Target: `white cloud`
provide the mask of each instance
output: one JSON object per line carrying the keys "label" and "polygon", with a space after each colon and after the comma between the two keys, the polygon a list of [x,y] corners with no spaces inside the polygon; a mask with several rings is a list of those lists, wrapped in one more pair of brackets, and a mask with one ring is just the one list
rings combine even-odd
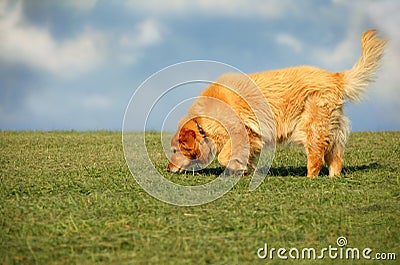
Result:
{"label": "white cloud", "polygon": [[63,4],[67,6],[70,6],[78,10],[86,11],[92,9],[96,5],[97,1],[98,0],[62,0],[64,1],[60,1],[59,4]]}
{"label": "white cloud", "polygon": [[[400,99],[400,91],[397,86],[400,82],[400,75],[398,74],[400,67],[400,33],[397,26],[400,25],[400,17],[397,15],[400,10],[400,1],[395,1],[387,0],[385,1],[353,1],[348,2],[353,4],[351,9],[354,13],[354,20],[356,20],[358,16],[364,16],[372,21],[374,25],[379,31],[380,35],[388,39],[388,41],[381,68],[377,74],[377,82],[371,85],[372,89],[370,98],[374,98],[374,100],[379,100],[385,102],[390,105],[393,102],[398,103]],[[365,29],[360,25],[358,25],[357,30],[361,31]],[[400,123],[400,120],[397,115],[398,123]]]}
{"label": "white cloud", "polygon": [[279,44],[287,46],[297,53],[301,52],[302,50],[302,45],[301,41],[300,41],[293,36],[289,34],[285,33],[278,33],[275,38],[275,41]]}
{"label": "white cloud", "polygon": [[140,55],[144,48],[158,43],[162,41],[162,28],[158,22],[153,19],[146,19],[136,25],[132,33],[126,33],[119,37],[119,41],[118,43],[120,48],[118,58],[123,62],[129,64],[135,63]]}
{"label": "white cloud", "polygon": [[141,23],[138,26],[139,33],[138,40],[139,45],[143,46],[144,45],[149,45],[160,41],[161,39],[161,35],[158,24],[153,20],[146,20]]}
{"label": "white cloud", "polygon": [[195,0],[191,1],[183,0],[176,0],[162,1],[152,0],[140,1],[132,0],[126,2],[127,6],[135,11],[140,10],[148,14],[169,15],[173,14],[186,15],[190,15],[194,13],[199,13],[213,15],[242,17],[245,16],[262,16],[266,18],[273,18],[282,16],[285,13],[291,10],[294,6],[292,0],[283,0],[279,1],[271,0],[254,0],[250,1],[246,0],[237,0],[233,1],[229,0]]}
{"label": "white cloud", "polygon": [[314,50],[314,55],[318,61],[322,64],[322,66],[328,70],[335,71],[340,71],[351,68],[361,54],[361,44],[360,39],[361,35],[361,31],[356,33],[355,34],[353,30],[348,33],[344,39],[339,41],[338,43],[333,49],[320,47]]}
{"label": "white cloud", "polygon": [[102,45],[104,42],[104,37],[99,33],[89,29],[84,30],[82,33],[73,39],[62,41],[56,40],[50,33],[48,29],[36,27],[25,23],[22,13],[22,3],[20,2],[8,10],[6,6],[2,6],[0,10],[0,30],[2,38],[0,44],[0,59],[9,62],[26,64],[35,68],[41,69],[60,76],[73,76],[86,71],[98,65],[102,60],[104,51]]}
{"label": "white cloud", "polygon": [[334,47],[315,47],[313,50],[313,54],[316,60],[320,62],[323,68],[332,71],[340,71],[351,68],[358,59],[361,54],[361,36],[363,31],[367,30],[365,26],[367,18],[360,7],[352,6],[356,1],[347,1],[343,2],[339,1],[335,1],[336,4],[341,5],[345,5],[351,14],[349,16],[349,21],[347,26],[344,31],[344,39],[338,39]]}
{"label": "white cloud", "polygon": [[111,98],[105,95],[102,95],[99,94],[95,95],[88,95],[84,97],[82,97],[82,104],[85,109],[96,110],[106,110],[111,108],[113,104],[113,102]]}
{"label": "white cloud", "polygon": [[160,28],[158,24],[155,20],[151,19],[147,19],[138,24],[135,29],[134,34],[128,35],[128,34],[121,36],[120,41],[121,46],[126,47],[133,47],[135,48],[154,44],[161,41],[161,35]]}
{"label": "white cloud", "polygon": [[394,60],[399,63],[392,62],[391,58],[386,58],[387,56],[399,58],[400,34],[396,26],[400,24],[400,17],[396,15],[400,9],[400,2],[396,1],[342,1],[338,0],[333,2],[343,5],[346,5],[351,13],[349,17],[351,18],[350,22],[345,33],[345,37],[337,42],[333,48],[317,47],[314,53],[316,60],[321,62],[323,66],[331,70],[334,68],[338,71],[351,67],[361,55],[361,42],[360,40],[362,32],[369,29],[365,26],[372,23],[380,35],[386,38],[389,38],[389,42],[386,48],[385,64],[387,59],[389,59],[389,64],[393,64],[393,68],[399,68],[394,65],[400,66],[400,60]]}
{"label": "white cloud", "polygon": [[329,70],[335,70],[339,71],[350,68],[355,62],[361,54],[361,46],[360,41],[361,33],[366,30],[365,25],[373,25],[381,36],[388,39],[381,68],[377,72],[377,82],[369,84],[370,90],[366,96],[369,100],[361,104],[368,110],[373,111],[375,106],[384,106],[380,110],[382,118],[385,122],[389,121],[393,129],[400,125],[400,119],[398,115],[398,110],[395,108],[400,100],[400,91],[397,86],[400,82],[400,75],[398,74],[400,67],[400,31],[397,29],[400,24],[400,17],[397,15],[400,10],[400,2],[388,0],[386,1],[334,1],[339,4],[346,5],[351,12],[350,16],[352,19],[348,28],[344,39],[339,42],[333,50],[323,49],[317,49],[316,55],[316,59],[321,61],[324,66]]}
{"label": "white cloud", "polygon": [[[365,5],[366,12],[372,19],[377,26],[388,39],[387,48],[385,53],[382,67],[377,84],[376,94],[382,97],[386,100],[400,102],[400,91],[397,86],[400,82],[400,75],[398,74],[400,69],[400,31],[397,29],[400,24],[400,16],[397,15],[400,10],[400,1],[380,1],[378,2],[373,2],[366,6]],[[397,114],[396,118],[400,120]]]}

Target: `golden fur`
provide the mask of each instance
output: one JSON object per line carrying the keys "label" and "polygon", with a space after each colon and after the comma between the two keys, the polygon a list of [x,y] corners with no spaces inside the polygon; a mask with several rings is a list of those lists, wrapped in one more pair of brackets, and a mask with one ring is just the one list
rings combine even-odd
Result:
{"label": "golden fur", "polygon": [[[343,165],[343,152],[350,131],[348,119],[343,115],[343,105],[345,100],[358,101],[379,66],[386,41],[377,36],[375,29],[363,33],[361,41],[362,45],[362,54],[360,58],[350,70],[339,72],[330,72],[309,66],[302,66],[249,74],[251,81],[239,74],[224,74],[207,88],[193,104],[184,118],[179,122],[178,131],[171,141],[172,155],[167,170],[173,172],[181,172],[194,163],[209,163],[217,154],[219,163],[228,168],[231,173],[242,173],[253,167],[253,159],[261,150],[264,144],[270,144],[275,138],[278,143],[290,142],[304,146],[307,154],[307,176],[313,177],[318,175],[324,162],[328,165],[330,176],[340,175]],[[265,100],[262,95],[268,100],[269,108],[262,105]],[[253,89],[252,80],[260,90]]]}

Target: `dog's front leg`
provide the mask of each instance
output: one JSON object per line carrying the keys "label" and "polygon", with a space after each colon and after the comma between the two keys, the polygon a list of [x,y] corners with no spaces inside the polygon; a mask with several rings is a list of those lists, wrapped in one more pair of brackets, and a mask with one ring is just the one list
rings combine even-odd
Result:
{"label": "dog's front leg", "polygon": [[248,168],[247,166],[249,158],[249,144],[242,140],[243,137],[239,135],[233,138],[232,136],[233,141],[230,139],[226,142],[221,151],[218,157],[218,160],[220,164],[228,169],[230,175],[234,174],[235,175],[240,175],[248,173]]}

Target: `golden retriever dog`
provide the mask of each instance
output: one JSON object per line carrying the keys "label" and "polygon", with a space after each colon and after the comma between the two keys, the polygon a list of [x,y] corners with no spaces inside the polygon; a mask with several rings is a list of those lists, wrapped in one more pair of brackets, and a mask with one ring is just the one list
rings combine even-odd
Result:
{"label": "golden retriever dog", "polygon": [[[205,89],[192,105],[187,114],[178,124],[178,130],[171,140],[172,155],[166,171],[175,173],[183,171],[193,164],[207,164],[217,156],[220,164],[229,170],[228,173],[239,174],[245,173],[254,168],[254,159],[260,152],[265,144],[270,144],[273,140],[279,143],[293,143],[303,146],[307,155],[307,177],[317,177],[325,161],[329,171],[329,176],[336,176],[340,174],[343,166],[343,152],[350,131],[348,119],[344,116],[343,107],[346,100],[359,101],[368,83],[374,80],[374,75],[380,64],[386,41],[378,36],[375,30],[364,31],[361,39],[362,55],[350,70],[339,72],[331,72],[309,66],[300,66],[245,75],[233,74],[224,74]],[[258,86],[257,91],[251,87]],[[262,103],[268,101],[268,106]],[[270,135],[261,134],[262,131]]]}

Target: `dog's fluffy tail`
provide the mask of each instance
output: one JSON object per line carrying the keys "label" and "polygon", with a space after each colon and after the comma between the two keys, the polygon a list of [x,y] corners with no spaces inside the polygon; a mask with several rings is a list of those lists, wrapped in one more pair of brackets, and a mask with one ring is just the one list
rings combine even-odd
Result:
{"label": "dog's fluffy tail", "polygon": [[382,39],[376,34],[376,30],[369,30],[364,32],[361,39],[362,49],[362,54],[358,61],[354,65],[351,69],[343,72],[343,79],[344,83],[343,90],[344,96],[348,99],[355,102],[360,101],[362,95],[366,87],[369,82],[374,81],[375,77],[374,75],[380,65],[381,60],[383,53],[386,40]]}

